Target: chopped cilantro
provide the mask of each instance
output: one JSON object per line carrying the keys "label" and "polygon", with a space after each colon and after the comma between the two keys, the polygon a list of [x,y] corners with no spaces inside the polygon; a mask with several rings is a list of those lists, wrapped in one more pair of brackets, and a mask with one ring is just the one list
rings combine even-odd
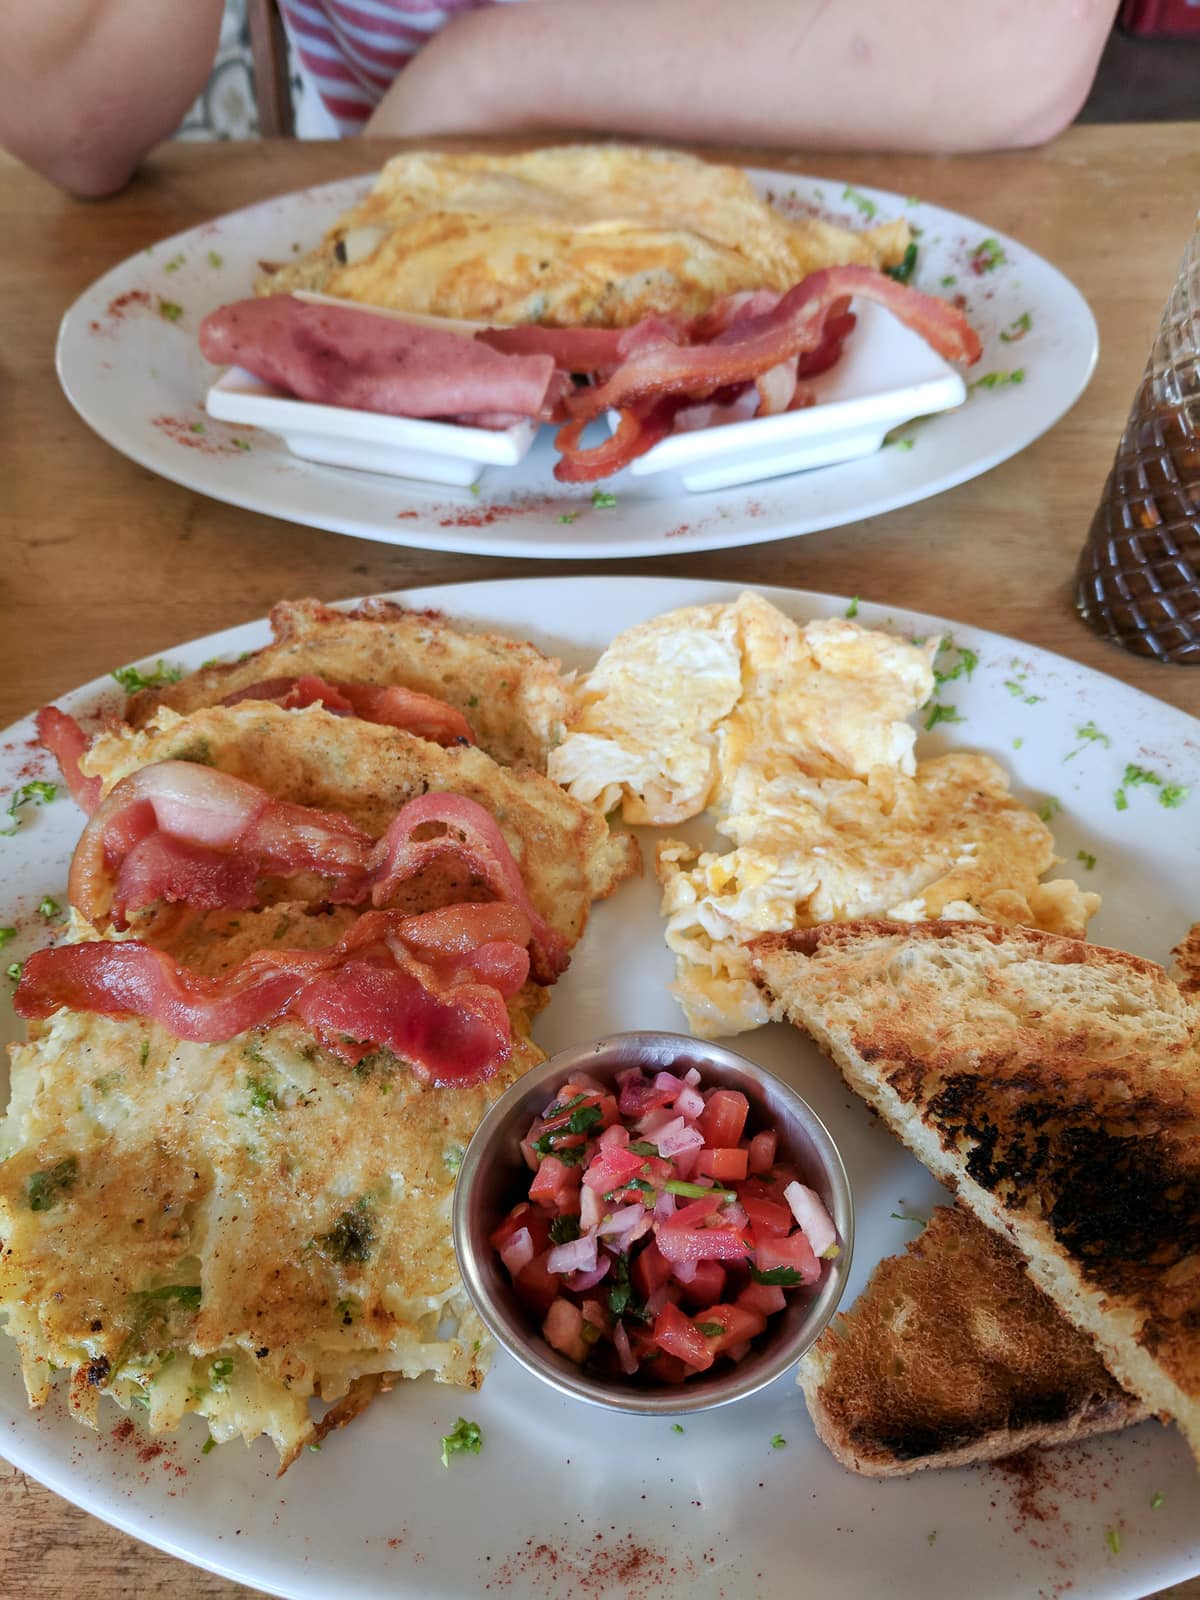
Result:
{"label": "chopped cilantro", "polygon": [[549,1238],[556,1245],[570,1242],[580,1237],[580,1227],[579,1220],[576,1216],[569,1214],[561,1214],[552,1220],[549,1227]]}
{"label": "chopped cilantro", "polygon": [[617,506],[617,497],[614,493],[598,489],[593,492],[592,499],[592,506],[598,509],[609,509]]}
{"label": "chopped cilantro", "polygon": [[444,1467],[450,1467],[450,1455],[461,1453],[479,1454],[482,1446],[483,1436],[479,1425],[460,1416],[451,1432],[442,1437],[441,1461]]}
{"label": "chopped cilantro", "polygon": [[1047,796],[1037,808],[1037,814],[1044,823],[1048,823],[1063,809],[1060,802],[1055,796]]}
{"label": "chopped cilantro", "polygon": [[629,1271],[629,1260],[627,1254],[619,1254],[613,1257],[613,1268],[608,1295],[608,1306],[613,1315],[619,1318],[625,1315],[632,1315],[638,1318],[644,1317],[645,1313],[633,1303]]}
{"label": "chopped cilantro", "polygon": [[645,1157],[659,1157],[658,1147],[647,1141],[632,1141],[628,1147],[631,1153]]}
{"label": "chopped cilantro", "polygon": [[842,199],[852,204],[868,223],[877,215],[878,208],[876,204],[852,185],[846,185],[843,191]]}
{"label": "chopped cilantro", "polygon": [[167,663],[160,657],[153,668],[146,673],[134,665],[118,668],[110,674],[129,695],[141,690],[156,688],[179,681],[184,673],[182,667]]}
{"label": "chopped cilantro", "polygon": [[9,964],[5,970],[5,974],[12,982],[19,982],[23,969],[23,963],[18,961]]}
{"label": "chopped cilantro", "polygon": [[1023,745],[1023,737],[1017,735],[1012,742],[1012,748],[1015,750],[1020,750]]}
{"label": "chopped cilantro", "polygon": [[683,1425],[677,1422],[672,1424],[672,1431],[678,1434],[682,1434],[685,1432]]}
{"label": "chopped cilantro", "polygon": [[275,1086],[271,1080],[266,1077],[248,1076],[246,1080],[246,1087],[253,1109],[261,1113],[278,1109]]}
{"label": "chopped cilantro", "polygon": [[781,1434],[777,1433],[772,1438],[770,1442],[773,1449],[780,1449],[786,1446],[786,1438]]}
{"label": "chopped cilantro", "polygon": [[1155,1491],[1151,1497],[1149,1502],[1151,1510],[1157,1510],[1162,1506],[1165,1500],[1165,1494],[1161,1491]]}
{"label": "chopped cilantro", "polygon": [[1008,329],[1000,331],[1000,339],[1004,342],[1016,342],[1025,336],[1030,330],[1032,325],[1031,314],[1026,310],[1010,324]]}
{"label": "chopped cilantro", "polygon": [[993,389],[1005,386],[1016,386],[1023,383],[1026,375],[1024,368],[1018,368],[1010,371],[993,371],[985,374],[968,385],[968,392],[973,392],[979,389]]}
{"label": "chopped cilantro", "polygon": [[183,314],[183,306],[175,302],[160,298],[158,304],[158,313],[163,319],[173,323],[178,322]]}
{"label": "chopped cilantro", "polygon": [[1125,811],[1128,807],[1128,800],[1124,790],[1119,787],[1114,794],[1114,801],[1115,809],[1119,811]]}
{"label": "chopped cilantro", "polygon": [[924,724],[926,732],[943,723],[957,723],[965,720],[955,707],[942,704],[932,704]]}
{"label": "chopped cilantro", "polygon": [[48,803],[54,800],[59,789],[56,784],[35,780],[18,787],[11,795],[6,812],[11,819],[10,825],[0,829],[0,837],[11,836],[17,832],[23,820],[20,814],[20,808],[28,804]]}
{"label": "chopped cilantro", "polygon": [[1176,785],[1164,785],[1160,791],[1158,798],[1161,806],[1170,809],[1178,808],[1188,796],[1189,792],[1187,787]]}
{"label": "chopped cilantro", "polygon": [[461,1146],[453,1145],[447,1147],[443,1153],[443,1162],[448,1172],[453,1175],[457,1174],[461,1167],[465,1152]]}
{"label": "chopped cilantro", "polygon": [[49,919],[59,916],[61,909],[59,905],[51,896],[45,896],[39,905],[37,910],[43,918]]}
{"label": "chopped cilantro", "polygon": [[223,257],[216,251],[210,249],[207,253],[207,261],[210,266],[218,270],[224,263]]}
{"label": "chopped cilantro", "polygon": [[555,1143],[566,1137],[577,1135],[585,1132],[603,1119],[603,1113],[598,1105],[580,1107],[572,1112],[566,1123],[548,1131],[533,1142],[533,1148],[541,1154],[555,1153]]}
{"label": "chopped cilantro", "polygon": [[8,927],[0,927],[0,947],[12,940],[17,936],[17,929],[10,926]]}
{"label": "chopped cilantro", "polygon": [[247,441],[239,437],[233,437],[230,441],[233,447],[243,452],[250,452],[252,448],[251,444]]}
{"label": "chopped cilantro", "polygon": [[1064,760],[1071,760],[1081,752],[1087,743],[1101,742],[1107,748],[1111,747],[1111,738],[1099,730],[1092,721],[1076,728],[1076,737],[1082,741],[1077,747],[1068,753]]}
{"label": "chopped cilantro", "polygon": [[1076,859],[1089,871],[1094,870],[1097,860],[1095,855],[1085,850],[1080,849],[1077,853]]}
{"label": "chopped cilantro", "polygon": [[30,1174],[26,1181],[26,1193],[30,1209],[35,1212],[42,1212],[51,1209],[65,1191],[73,1187],[78,1177],[78,1163],[76,1157],[70,1155],[49,1168]]}
{"label": "chopped cilantro", "polygon": [[697,1329],[704,1337],[718,1338],[726,1332],[725,1324],[721,1322],[697,1322],[695,1325]]}
{"label": "chopped cilantro", "polygon": [[573,512],[564,512],[559,514],[558,521],[564,524],[571,524],[576,520],[580,514],[577,510]]}
{"label": "chopped cilantro", "polygon": [[330,1230],[318,1238],[334,1258],[344,1263],[363,1263],[370,1259],[376,1239],[376,1233],[367,1198],[363,1195],[354,1205],[341,1213]]}
{"label": "chopped cilantro", "polygon": [[1021,700],[1023,704],[1031,705],[1039,703],[1045,698],[1039,695],[1028,693],[1026,685],[1023,680],[1004,680],[1004,686],[1010,695]]}
{"label": "chopped cilantro", "polygon": [[958,658],[953,665],[942,670],[935,665],[933,673],[935,684],[939,686],[964,676],[969,680],[978,665],[978,655],[968,648],[955,645],[952,640],[946,640],[940,647],[938,653],[939,658],[946,650],[956,650]]}
{"label": "chopped cilantro", "polygon": [[217,1440],[210,1434],[202,1447],[201,1453],[205,1456],[217,1447]]}
{"label": "chopped cilantro", "polygon": [[672,1179],[663,1184],[663,1190],[685,1198],[716,1198],[723,1202],[737,1199],[734,1191],[712,1187],[677,1179]]}
{"label": "chopped cilantro", "polygon": [[927,1226],[929,1218],[919,1213],[907,1210],[894,1211],[889,1214],[891,1218],[923,1227]]}
{"label": "chopped cilantro", "polygon": [[202,1290],[200,1285],[182,1284],[170,1284],[153,1289],[134,1292],[129,1298],[141,1306],[157,1305],[174,1301],[184,1308],[190,1310],[198,1309],[201,1303]]}
{"label": "chopped cilantro", "polygon": [[975,273],[980,274],[994,270],[1007,262],[1007,257],[995,236],[983,239],[970,256],[970,266]]}
{"label": "chopped cilantro", "polygon": [[202,434],[206,433],[206,425],[202,422],[197,420],[190,423],[190,431],[196,434]]}
{"label": "chopped cilantro", "polygon": [[907,283],[912,277],[916,266],[918,251],[917,243],[913,240],[908,246],[901,260],[898,264],[884,268],[884,273],[899,283]]}
{"label": "chopped cilantro", "polygon": [[164,265],[164,270],[169,273],[173,273],[185,264],[187,258],[181,253],[175,256]]}
{"label": "chopped cilantro", "polygon": [[766,1270],[760,1270],[750,1262],[750,1258],[746,1258],[751,1277],[755,1282],[766,1285],[788,1287],[800,1284],[802,1280],[798,1271],[792,1266],[781,1266]]}
{"label": "chopped cilantro", "polygon": [[946,274],[940,280],[941,286],[946,287],[954,286],[957,282],[957,277],[953,274]]}
{"label": "chopped cilantro", "polygon": [[857,617],[859,610],[859,596],[853,596],[845,610],[844,615],[848,620]]}
{"label": "chopped cilantro", "polygon": [[886,446],[894,448],[902,452],[909,452],[915,447],[915,440],[910,437],[889,437],[884,440]]}
{"label": "chopped cilantro", "polygon": [[1114,1555],[1119,1554],[1121,1547],[1121,1542],[1119,1530],[1114,1527],[1109,1527],[1106,1532],[1106,1543]]}

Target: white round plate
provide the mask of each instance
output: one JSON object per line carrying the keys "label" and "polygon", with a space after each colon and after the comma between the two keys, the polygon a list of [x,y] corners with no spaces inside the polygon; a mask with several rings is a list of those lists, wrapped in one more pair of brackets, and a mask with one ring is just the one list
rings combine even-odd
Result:
{"label": "white round plate", "polygon": [[[202,1456],[206,1429],[194,1417],[164,1453],[145,1460],[148,1438],[116,1436],[123,1414],[103,1400],[99,1437],[69,1420],[59,1392],[39,1416],[28,1411],[12,1347],[0,1337],[0,1451],[18,1466],[93,1513],[180,1556],[274,1593],[314,1600],[352,1593],[361,1600],[471,1600],[493,1591],[504,1600],[792,1600],[797,1594],[903,1600],[970,1594],[974,1600],[1074,1591],[1095,1600],[1140,1596],[1200,1571],[1200,1480],[1180,1436],[1156,1423],[1054,1454],[1031,1479],[993,1468],[923,1473],[909,1480],[874,1482],[844,1472],[815,1439],[800,1393],[787,1376],[745,1402],[673,1423],[613,1414],[558,1396],[501,1355],[478,1396],[425,1381],[400,1387],[277,1480],[271,1446],[226,1445]],[[977,653],[977,668],[940,691],[962,720],[921,737],[927,753],[958,745],[987,750],[1011,770],[1016,791],[1034,803],[1057,799],[1054,834],[1070,868],[1105,896],[1094,936],[1162,961],[1200,907],[1196,822],[1200,799],[1200,747],[1193,719],[1092,671],[997,635],[955,626],[954,639]],[[914,1229],[892,1212],[925,1212],[944,1195],[794,1030],[777,1025],[738,1037],[733,1047],[783,1074],[812,1104],[841,1146],[855,1194],[858,1230],[849,1305],[879,1258],[902,1250]],[[680,1028],[652,877],[599,905],[573,962],[534,1031],[547,1052],[622,1028]],[[401,599],[535,640],[571,665],[586,666],[617,631],[675,606],[734,597],[734,586],[668,579],[587,577],[470,585],[410,592]],[[39,938],[38,902],[48,893],[63,901],[67,862],[82,819],[69,799],[28,809],[18,833],[4,840],[0,921],[20,928],[5,960],[24,956]],[[186,668],[264,644],[267,625],[257,622],[186,645],[170,657]],[[0,784],[54,775],[32,764],[28,718],[0,739]],[[440,1466],[440,1440],[461,1414],[482,1425],[483,1451]],[[1124,811],[1113,798],[1131,761],[1192,792],[1170,810],[1150,783],[1129,788]],[[845,601],[799,591],[765,591],[796,618],[842,614]],[[860,621],[924,636],[941,627],[934,618],[862,604]],[[101,681],[64,698],[72,712],[90,714],[114,687]]]}
{"label": "white round plate", "polygon": [[[165,240],[109,271],[64,316],[57,347],[57,370],[66,394],[84,420],[115,448],[159,474],[218,499],[304,524],[398,545],[468,553],[592,560],[741,546],[814,531],[882,513],[951,488],[1012,456],[1049,428],[1078,398],[1093,371],[1098,347],[1095,320],[1078,290],[1043,258],[978,222],[914,199],[779,173],[753,171],[754,183],[787,214],[811,212],[856,228],[902,214],[920,233],[916,285],[937,295],[965,297],[967,313],[984,341],[984,357],[965,377],[997,381],[972,390],[962,408],[902,430],[902,442],[863,459],[732,489],[688,494],[675,473],[640,479],[625,471],[599,487],[616,496],[616,505],[593,506],[591,486],[568,488],[553,480],[552,430],[546,429],[520,466],[486,471],[475,494],[299,461],[276,435],[213,421],[204,412],[204,396],[218,373],[199,353],[195,333],[206,312],[250,293],[262,261],[285,261],[313,246],[341,213],[370,188],[373,176],[350,179],[267,201]],[[1019,371],[1019,383],[997,380]]]}

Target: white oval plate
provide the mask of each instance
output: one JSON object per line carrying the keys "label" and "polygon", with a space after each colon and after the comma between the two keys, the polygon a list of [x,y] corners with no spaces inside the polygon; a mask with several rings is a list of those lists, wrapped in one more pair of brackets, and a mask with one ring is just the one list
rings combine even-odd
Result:
{"label": "white oval plate", "polygon": [[[790,1377],[739,1404],[687,1419],[681,1436],[668,1421],[619,1416],[557,1396],[502,1356],[478,1396],[429,1382],[403,1385],[277,1481],[272,1448],[226,1445],[203,1457],[204,1425],[191,1417],[178,1442],[150,1461],[138,1459],[148,1441],[112,1437],[123,1414],[103,1400],[99,1438],[70,1420],[57,1393],[40,1416],[29,1413],[12,1346],[0,1335],[0,1451],[16,1465],[91,1512],[170,1552],[273,1593],[313,1600],[352,1593],[360,1600],[478,1600],[490,1587],[506,1600],[791,1600],[800,1593],[870,1600],[969,1594],[975,1600],[1075,1591],[1091,1600],[1128,1600],[1200,1572],[1200,1478],[1179,1435],[1156,1423],[1056,1454],[1032,1489],[997,1468],[930,1473],[879,1483],[845,1473],[818,1443]],[[961,745],[991,752],[1011,770],[1016,791],[1034,803],[1056,798],[1055,838],[1071,869],[1105,896],[1094,937],[1162,961],[1200,908],[1200,745],[1193,719],[1091,670],[995,634],[954,626],[954,638],[978,654],[977,670],[940,691],[963,720],[921,738],[926,753]],[[892,1212],[925,1211],[945,1195],[793,1029],[777,1026],[739,1036],[733,1046],[793,1082],[829,1128],[843,1153],[855,1194],[857,1235],[848,1306],[879,1259],[902,1249],[914,1230]],[[591,576],[412,590],[401,599],[534,640],[572,665],[588,666],[617,631],[673,607],[734,597],[736,586],[682,580]],[[598,906],[570,969],[534,1030],[545,1051],[627,1028],[681,1028],[651,875]],[[82,817],[68,799],[28,809],[19,832],[1,841],[0,923],[19,926],[4,961],[22,957],[43,937],[36,906],[47,893],[65,903],[65,872]],[[200,639],[170,655],[184,668],[260,646],[269,636],[262,621]],[[32,763],[28,718],[0,737],[0,792],[52,771]],[[1178,810],[1161,807],[1150,784],[1131,788],[1123,811],[1113,798],[1130,761],[1192,791]],[[461,1413],[483,1426],[483,1453],[439,1465],[440,1440]],[[861,604],[860,621],[923,636],[945,626],[931,617]],[[843,614],[846,601],[806,592],[763,591],[797,618]],[[67,709],[87,715],[116,690],[102,680],[63,698]],[[0,995],[10,1037],[20,1029]],[[1090,872],[1075,860],[1080,850],[1096,857]]]}
{"label": "white oval plate", "polygon": [[[593,506],[591,490],[556,483],[551,433],[545,429],[521,465],[486,470],[475,492],[412,484],[295,459],[278,437],[212,421],[204,412],[204,396],[219,371],[200,356],[195,331],[207,311],[250,293],[261,260],[284,260],[307,249],[374,181],[367,175],[267,201],[165,240],[112,269],[87,290],[62,319],[56,365],[64,391],[83,419],[114,447],[162,476],[230,503],[316,527],[400,545],[468,553],[585,560],[741,546],[814,531],[882,513],[951,488],[1010,457],[1044,432],[1075,402],[1091,376],[1098,349],[1095,321],[1082,295],[1054,267],[1025,247],[953,212],[888,193],[766,171],[750,172],[758,188],[786,212],[811,211],[855,228],[902,214],[920,231],[916,285],[938,295],[965,295],[967,312],[984,341],[984,355],[967,380],[1021,371],[1023,382],[975,389],[959,410],[902,431],[903,443],[866,458],[739,488],[688,494],[675,472],[638,479],[627,470],[598,486],[617,501]],[[977,273],[979,245],[993,244],[996,265]]]}

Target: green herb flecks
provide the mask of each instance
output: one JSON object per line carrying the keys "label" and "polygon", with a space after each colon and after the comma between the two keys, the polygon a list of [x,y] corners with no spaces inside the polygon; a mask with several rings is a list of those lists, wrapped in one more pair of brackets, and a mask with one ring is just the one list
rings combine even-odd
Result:
{"label": "green herb flecks", "polygon": [[63,1159],[51,1167],[31,1174],[26,1181],[26,1195],[30,1209],[35,1212],[44,1212],[54,1207],[63,1194],[74,1186],[78,1177],[78,1162],[76,1157],[72,1156]]}
{"label": "green herb flecks", "polygon": [[724,1322],[709,1322],[697,1322],[695,1325],[698,1331],[706,1338],[719,1338],[727,1331]]}
{"label": "green herb flecks", "polygon": [[1065,756],[1063,760],[1070,760],[1078,756],[1089,743],[1101,743],[1107,748],[1111,747],[1111,738],[1097,728],[1094,722],[1090,721],[1076,728],[1076,736],[1081,742],[1077,747],[1073,749]]}
{"label": "green herb flecks", "polygon": [[61,912],[61,907],[51,896],[45,896],[37,907],[39,915],[48,920],[58,917]]}
{"label": "green herb flecks", "polygon": [[141,690],[159,688],[179,681],[184,673],[182,667],[170,664],[159,658],[155,666],[148,671],[144,671],[136,666],[127,666],[116,669],[111,674],[126,693],[131,695]]}
{"label": "green herb flecks", "polygon": [[953,274],[946,274],[940,280],[941,287],[951,287],[957,284],[957,276]]}
{"label": "green herb flecks", "polygon": [[736,1199],[736,1192],[681,1180],[668,1180],[663,1186],[664,1190],[684,1198],[714,1198],[723,1203]]}
{"label": "green herb flecks", "polygon": [[353,1206],[342,1212],[328,1232],[320,1236],[320,1242],[333,1258],[343,1263],[365,1263],[371,1258],[377,1235],[368,1199],[363,1195]]}
{"label": "green herb flecks", "polygon": [[1045,697],[1028,692],[1027,686],[1023,679],[1011,679],[1004,681],[1003,685],[1012,697],[1020,700],[1023,704],[1030,705],[1041,703]]}
{"label": "green herb flecks", "polygon": [[552,1220],[549,1227],[549,1237],[552,1243],[556,1245],[571,1242],[580,1237],[580,1225],[578,1217],[570,1214],[561,1214]]}
{"label": "green herb flecks", "polygon": [[1106,1531],[1106,1543],[1111,1552],[1115,1555],[1119,1555],[1121,1548],[1121,1539],[1119,1531],[1116,1527],[1109,1527]]}
{"label": "green herb flecks", "polygon": [[1036,808],[1038,817],[1047,824],[1062,811],[1062,804],[1055,796],[1047,796]]}
{"label": "green herb flecks", "polygon": [[344,1326],[352,1326],[362,1315],[362,1304],[357,1296],[348,1296],[338,1301],[335,1306],[335,1314],[340,1323]]}
{"label": "green herb flecks", "polygon": [[212,268],[217,269],[221,268],[224,264],[224,259],[217,251],[210,249],[206,256],[207,262]]}
{"label": "green herb flecks", "polygon": [[184,308],[178,303],[160,297],[158,304],[158,314],[165,320],[172,323],[177,323],[182,317]]}
{"label": "green herb flecks", "polygon": [[206,1455],[212,1452],[217,1446],[217,1440],[210,1434],[201,1448],[202,1455]]}
{"label": "green herb flecks", "polygon": [[234,1368],[233,1358],[225,1357],[212,1362],[209,1369],[210,1388],[215,1392],[220,1393],[227,1391],[228,1379],[232,1376]]}
{"label": "green herb flecks", "polygon": [[233,447],[242,452],[247,453],[252,450],[251,444],[247,441],[239,437],[234,437],[229,440]]}
{"label": "green herb flecks", "polygon": [[447,1147],[443,1152],[443,1163],[450,1175],[456,1175],[461,1167],[465,1152],[462,1146],[455,1145]]}
{"label": "green herb flecks", "polygon": [[850,601],[845,610],[844,615],[847,619],[853,619],[857,617],[859,610],[859,598],[856,594]]}
{"label": "green herb flecks", "polygon": [[561,1139],[582,1134],[603,1120],[603,1113],[598,1105],[580,1107],[572,1112],[566,1123],[548,1131],[533,1142],[533,1148],[541,1154],[555,1154],[555,1144]]}
{"label": "green herb flecks", "polygon": [[1150,1498],[1149,1504],[1151,1510],[1158,1510],[1164,1503],[1166,1495],[1160,1490],[1154,1492]]}
{"label": "green herb flecks", "polygon": [[683,1425],[677,1422],[672,1424],[672,1428],[671,1431],[677,1434],[683,1434],[685,1430]]}
{"label": "green herb flecks", "polygon": [[614,493],[598,489],[593,492],[591,503],[595,509],[611,509],[617,505],[617,497]]}
{"label": "green herb flecks", "polygon": [[846,185],[841,196],[843,200],[852,204],[867,222],[873,221],[879,209],[876,204],[852,185]]}
{"label": "green herb flecks", "polygon": [[939,703],[930,705],[929,711],[924,723],[925,730],[930,731],[937,726],[944,723],[950,724],[964,722],[964,718],[953,706]]}
{"label": "green herb flecks", "polygon": [[760,1269],[753,1265],[750,1257],[745,1258],[752,1280],[768,1286],[790,1287],[802,1283],[801,1275],[796,1268],[784,1265],[765,1270]]}
{"label": "green herb flecks", "polygon": [[1032,325],[1031,315],[1027,310],[1014,320],[1007,329],[1001,331],[1000,338],[1003,342],[1016,342],[1023,338],[1030,330]]}
{"label": "green herb flecks", "polygon": [[[939,688],[946,683],[964,677],[969,680],[978,665],[978,655],[968,648],[959,646],[951,639],[946,639],[939,648],[933,671],[935,685]],[[947,653],[951,651],[955,652],[955,659],[951,662]],[[938,664],[946,654],[946,665],[942,666]]]}
{"label": "green herb flecks", "polygon": [[914,240],[908,246],[900,262],[884,268],[884,273],[899,283],[908,283],[912,277],[916,267],[918,252],[917,244]]}
{"label": "green herb flecks", "polygon": [[17,787],[10,797],[7,809],[7,815],[11,820],[8,826],[0,829],[0,837],[15,835],[24,820],[21,814],[22,807],[47,803],[54,800],[58,792],[58,786],[51,783],[35,780]]}
{"label": "green herb flecks", "polygon": [[777,1432],[771,1439],[770,1443],[772,1448],[777,1450],[785,1447],[787,1442],[785,1436]]}
{"label": "green herb flecks", "polygon": [[580,514],[577,510],[573,512],[564,512],[559,514],[558,521],[563,524],[571,524],[577,519]]}
{"label": "green herb flecks", "polygon": [[0,927],[0,947],[9,942],[17,936],[17,929],[10,926],[8,927]]}
{"label": "green herb flecks", "polygon": [[19,982],[23,969],[23,962],[15,961],[7,966],[5,970],[5,976],[14,982]]}
{"label": "green herb flecks", "polygon": [[460,1416],[451,1432],[442,1437],[441,1461],[444,1467],[449,1468],[451,1455],[462,1453],[467,1454],[479,1454],[482,1446],[483,1436],[479,1425]]}
{"label": "green herb flecks", "polygon": [[971,270],[979,275],[992,271],[1002,265],[1007,264],[1007,258],[998,240],[990,236],[981,241],[972,253],[969,259]]}
{"label": "green herb flecks", "polygon": [[929,1218],[922,1214],[907,1209],[890,1212],[890,1217],[895,1220],[899,1220],[922,1228],[928,1225]]}
{"label": "green herb flecks", "polygon": [[134,1292],[129,1297],[132,1313],[130,1329],[110,1369],[108,1382],[115,1380],[128,1358],[136,1348],[149,1328],[166,1322],[174,1309],[191,1314],[200,1308],[202,1292],[200,1284],[169,1284],[152,1289]]}
{"label": "green herb flecks", "polygon": [[968,385],[968,393],[982,389],[990,390],[1008,386],[1018,386],[1024,382],[1026,374],[1024,368],[1017,368],[1010,371],[994,371],[985,374]]}
{"label": "green herb flecks", "polygon": [[631,1153],[645,1157],[659,1157],[660,1152],[657,1146],[647,1141],[632,1141],[628,1147]]}
{"label": "green herb flecks", "polygon": [[1076,859],[1082,864],[1087,871],[1091,871],[1095,869],[1097,861],[1097,857],[1093,854],[1085,850],[1080,849],[1077,853]]}
{"label": "green herb flecks", "polygon": [[260,1114],[277,1110],[279,1106],[276,1086],[273,1080],[265,1076],[252,1076],[248,1075],[246,1079],[246,1089],[252,1109]]}
{"label": "green herb flecks", "polygon": [[1151,787],[1156,789],[1159,804],[1168,809],[1176,809],[1184,803],[1190,792],[1187,786],[1166,783],[1160,774],[1136,764],[1127,764],[1121,784],[1115,792],[1113,801],[1118,811],[1128,810],[1128,788]]}
{"label": "green herb flecks", "polygon": [[164,265],[164,270],[168,273],[174,273],[186,264],[186,257],[181,253],[176,255]]}

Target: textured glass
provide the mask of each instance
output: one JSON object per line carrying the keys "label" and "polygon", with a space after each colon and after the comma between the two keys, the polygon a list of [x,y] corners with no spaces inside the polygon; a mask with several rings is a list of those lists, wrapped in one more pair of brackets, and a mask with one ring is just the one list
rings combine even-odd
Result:
{"label": "textured glass", "polygon": [[1093,630],[1137,653],[1173,662],[1200,664],[1200,214],[1183,261],[1079,563],[1075,603]]}

